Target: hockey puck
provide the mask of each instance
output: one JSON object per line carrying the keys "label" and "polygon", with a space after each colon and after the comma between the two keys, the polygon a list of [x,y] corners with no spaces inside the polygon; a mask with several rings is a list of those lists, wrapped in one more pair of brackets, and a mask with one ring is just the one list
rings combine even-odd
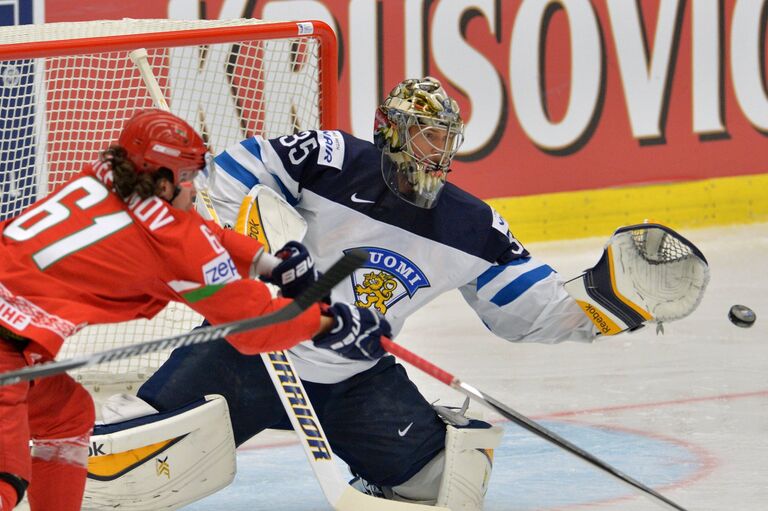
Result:
{"label": "hockey puck", "polygon": [[743,305],[733,305],[730,309],[728,315],[730,321],[737,326],[744,328],[749,328],[756,322],[756,315],[752,309]]}

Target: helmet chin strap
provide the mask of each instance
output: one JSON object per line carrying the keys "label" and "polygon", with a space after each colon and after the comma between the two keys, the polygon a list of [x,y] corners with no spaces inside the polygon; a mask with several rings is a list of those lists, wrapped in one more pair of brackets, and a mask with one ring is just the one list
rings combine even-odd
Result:
{"label": "helmet chin strap", "polygon": [[172,204],[174,200],[178,197],[181,191],[181,187],[175,184],[174,189],[172,196],[169,200],[166,201],[171,204]]}

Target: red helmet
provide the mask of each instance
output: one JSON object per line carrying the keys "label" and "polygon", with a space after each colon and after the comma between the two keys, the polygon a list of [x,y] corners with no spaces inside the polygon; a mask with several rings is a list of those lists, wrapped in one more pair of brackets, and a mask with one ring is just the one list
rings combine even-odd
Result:
{"label": "red helmet", "polygon": [[194,177],[195,173],[204,167],[207,149],[201,137],[187,122],[168,112],[157,109],[147,109],[136,113],[132,118],[127,121],[119,137],[118,144],[127,150],[129,159],[134,163],[137,172],[152,173],[163,167],[172,171],[175,184]]}

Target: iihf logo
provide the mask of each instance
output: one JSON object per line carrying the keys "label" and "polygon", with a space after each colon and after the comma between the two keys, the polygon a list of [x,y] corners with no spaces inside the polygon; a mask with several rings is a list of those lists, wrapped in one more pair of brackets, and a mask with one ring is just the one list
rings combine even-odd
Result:
{"label": "iihf logo", "polygon": [[[431,286],[424,273],[411,261],[398,253],[385,249],[374,247],[358,247],[370,253],[368,261],[352,275],[352,283],[356,300],[355,304],[359,307],[372,308],[383,314],[396,303],[406,296],[412,297],[419,288]],[[345,253],[355,249],[346,249]]]}

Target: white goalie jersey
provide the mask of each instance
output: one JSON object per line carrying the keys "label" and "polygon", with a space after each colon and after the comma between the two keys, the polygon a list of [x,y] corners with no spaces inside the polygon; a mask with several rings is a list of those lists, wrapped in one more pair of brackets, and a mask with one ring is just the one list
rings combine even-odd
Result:
{"label": "white goalie jersey", "polygon": [[[564,289],[559,275],[549,266],[531,256],[512,235],[506,221],[487,204],[447,182],[437,205],[432,209],[418,208],[391,194],[381,174],[381,153],[374,145],[339,131],[309,131],[268,140],[258,137],[247,139],[217,155],[206,179],[212,206],[223,224],[234,225],[242,199],[258,183],[279,192],[308,222],[305,243],[321,272],[351,248],[364,248],[370,255],[366,264],[334,289],[332,299],[375,309],[387,317],[396,335],[409,315],[442,293],[457,288],[488,329],[506,340],[554,343],[566,340],[591,341],[595,335],[593,324]],[[375,362],[347,360],[329,350],[317,349],[308,341],[290,349],[302,378],[319,383],[336,383],[372,366]]]}

